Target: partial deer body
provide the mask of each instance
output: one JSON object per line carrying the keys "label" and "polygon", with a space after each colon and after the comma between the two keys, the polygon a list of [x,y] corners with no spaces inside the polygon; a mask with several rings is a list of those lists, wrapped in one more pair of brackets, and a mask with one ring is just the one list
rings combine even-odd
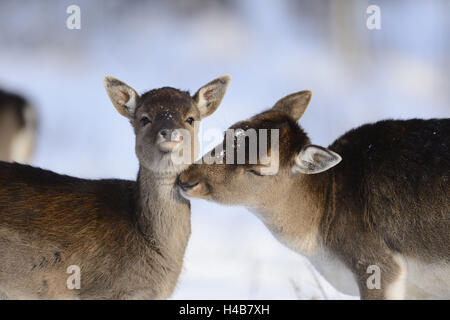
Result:
{"label": "partial deer body", "polygon": [[[235,124],[230,128],[279,130],[279,146],[268,153],[279,152],[278,172],[270,176],[261,171],[268,164],[250,164],[247,159],[245,164],[194,164],[180,175],[178,182],[184,196],[190,198],[203,198],[227,205],[243,205],[260,218],[276,238],[293,250],[307,256],[320,272],[341,291],[350,294],[360,294],[362,299],[450,298],[450,119],[412,120],[400,121],[388,120],[362,126],[346,133],[327,148],[312,145],[307,135],[297,123],[310,101],[311,92],[304,91],[282,98],[272,109]],[[227,137],[223,143],[225,149]]]}
{"label": "partial deer body", "polygon": [[[176,176],[188,165],[174,165],[171,161],[171,153],[177,150],[179,141],[170,134],[180,129],[188,130],[194,135],[192,121],[200,119],[214,112],[220,103],[230,80],[229,76],[224,76],[205,85],[192,97],[187,92],[168,87],[152,90],[140,96],[131,87],[112,77],[105,77],[105,87],[114,105],[120,113],[130,120],[136,135],[136,152],[140,165],[137,181],[115,180],[89,180],[60,175],[55,173],[23,165],[0,162],[0,295],[12,299],[164,299],[172,294],[181,271],[185,249],[190,235],[190,203],[180,196],[175,186]],[[72,265],[80,268],[80,288],[74,288],[67,285]]]}
{"label": "partial deer body", "polygon": [[0,161],[15,161],[25,163],[30,161],[34,148],[37,130],[37,116],[35,108],[31,105],[21,96],[14,94],[5,92],[0,90]]}

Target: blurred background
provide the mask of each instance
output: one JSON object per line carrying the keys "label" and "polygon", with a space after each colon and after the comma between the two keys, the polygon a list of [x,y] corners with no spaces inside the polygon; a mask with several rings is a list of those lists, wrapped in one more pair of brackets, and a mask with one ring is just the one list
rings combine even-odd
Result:
{"label": "blurred background", "polygon": [[[0,89],[18,93],[35,106],[40,121],[31,164],[61,173],[88,178],[115,178],[135,179],[138,165],[134,152],[134,135],[128,122],[115,111],[103,88],[102,76],[112,75],[126,82],[140,92],[167,85],[194,92],[205,83],[225,73],[232,74],[233,80],[222,104],[216,113],[202,122],[202,130],[224,130],[233,123],[270,107],[280,98],[295,91],[309,89],[314,92],[313,100],[300,122],[315,143],[326,146],[346,131],[361,124],[387,118],[396,119],[450,117],[450,2],[445,0],[350,1],[312,0],[256,1],[221,0],[133,1],[61,1],[1,0],[0,5]],[[185,266],[173,299],[314,299],[355,298],[338,293],[311,266],[306,259],[280,245],[259,221],[246,209],[225,207],[199,200],[192,202],[192,235],[185,258]],[[74,4],[81,8],[81,30],[71,30],[66,27],[67,7]],[[369,30],[366,25],[368,5],[377,4],[381,10],[381,30]],[[218,142],[205,140],[204,151]]]}

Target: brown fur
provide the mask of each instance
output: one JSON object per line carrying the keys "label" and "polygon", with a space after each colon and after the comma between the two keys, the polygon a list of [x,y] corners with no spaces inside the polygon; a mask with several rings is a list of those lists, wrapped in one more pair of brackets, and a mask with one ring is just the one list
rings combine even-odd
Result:
{"label": "brown fur", "polygon": [[[450,144],[450,119],[418,120],[397,121],[389,120],[363,126],[352,130],[335,141],[328,149],[342,156],[343,162],[325,172],[314,174],[292,174],[298,163],[299,154],[309,146],[309,138],[296,122],[310,100],[304,98],[305,93],[301,92],[282,99],[271,109],[232,126],[231,128],[280,129],[280,167],[277,175],[260,175],[261,164],[226,165],[216,164],[195,164],[179,176],[179,184],[185,196],[202,198],[228,205],[243,205],[260,217],[276,238],[292,249],[322,263],[322,255],[329,255],[349,270],[358,284],[361,297],[367,299],[418,297],[417,292],[421,291],[422,296],[448,297],[450,293],[450,247],[448,242],[450,229]],[[422,279],[412,279],[413,273],[406,260],[419,262],[435,276],[437,284],[428,283]],[[378,266],[381,271],[381,289],[368,289],[366,282],[369,276],[366,269],[372,265]],[[430,267],[441,270],[440,279]],[[416,292],[408,289],[418,286]]]}
{"label": "brown fur", "polygon": [[[0,163],[0,295],[13,299],[166,299],[172,294],[182,267],[184,253],[190,234],[190,203],[181,197],[174,186],[176,176],[184,167],[170,163],[170,153],[159,149],[161,129],[182,127],[192,131],[185,117],[192,116],[199,120],[205,115],[198,109],[206,107],[185,92],[168,87],[150,91],[140,98],[132,88],[112,77],[106,77],[105,86],[114,105],[121,114],[129,118],[136,132],[136,152],[140,165],[137,181],[113,180],[89,180],[60,175],[52,172],[17,164]],[[71,290],[65,285],[69,276],[66,272],[70,265],[78,265],[81,270],[81,288]],[[220,91],[222,98],[230,79],[224,76],[201,88]],[[221,98],[208,105],[209,113],[215,112],[220,103]],[[151,123],[141,122],[144,115]]]}

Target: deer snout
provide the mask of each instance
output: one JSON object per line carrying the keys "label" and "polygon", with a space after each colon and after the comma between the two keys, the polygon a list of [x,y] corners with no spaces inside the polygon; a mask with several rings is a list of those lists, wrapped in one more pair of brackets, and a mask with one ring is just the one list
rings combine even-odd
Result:
{"label": "deer snout", "polygon": [[190,189],[191,189],[198,185],[198,180],[195,180],[190,177],[187,172],[184,172],[179,175],[178,175],[176,183],[182,190],[187,191]]}
{"label": "deer snout", "polygon": [[174,129],[163,129],[158,132],[157,137],[157,144],[160,150],[164,152],[169,152],[174,150],[179,144],[182,140],[182,136],[179,131],[180,130]]}
{"label": "deer snout", "polygon": [[199,183],[197,182],[192,183],[190,182],[178,182],[178,184],[183,191],[188,191],[196,187]]}
{"label": "deer snout", "polygon": [[190,177],[185,173],[183,173],[178,176],[177,181],[177,185],[179,186],[181,195],[187,199],[198,198],[204,198],[206,199],[209,193],[206,185],[199,180],[194,179]]}

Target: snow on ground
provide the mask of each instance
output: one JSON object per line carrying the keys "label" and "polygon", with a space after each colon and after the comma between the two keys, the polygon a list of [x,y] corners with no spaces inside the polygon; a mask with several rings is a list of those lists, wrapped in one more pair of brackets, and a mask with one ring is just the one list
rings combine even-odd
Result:
{"label": "snow on ground", "polygon": [[[197,15],[180,17],[169,9],[152,3],[143,7],[122,8],[123,14],[115,15],[107,8],[89,1],[78,1],[82,11],[82,30],[74,31],[65,29],[65,2],[39,7],[9,1],[8,11],[0,11],[1,28],[0,39],[0,86],[21,91],[30,96],[39,108],[41,123],[37,151],[32,164],[58,172],[88,178],[135,178],[138,164],[134,152],[134,137],[129,123],[116,112],[103,89],[102,76],[111,74],[135,87],[140,92],[165,85],[194,90],[221,74],[231,73],[233,80],[222,105],[214,115],[203,121],[203,129],[221,132],[235,122],[272,106],[276,100],[295,91],[311,88],[315,95],[301,123],[316,144],[328,145],[341,134],[355,126],[384,118],[449,117],[448,92],[439,89],[449,85],[434,57],[439,54],[439,42],[432,31],[440,27],[439,16],[423,17],[425,4],[417,4],[404,11],[402,7],[393,6],[398,15],[387,15],[382,24],[387,27],[395,20],[421,18],[421,28],[416,30],[413,38],[423,42],[420,47],[412,40],[407,26],[396,25],[395,33],[382,30],[377,34],[367,34],[375,48],[364,63],[352,69],[340,60],[328,37],[311,36],[312,27],[304,15],[292,16],[284,1],[265,2],[263,7],[258,0],[235,2],[236,11],[213,6]],[[235,207],[225,207],[199,200],[192,203],[192,235],[185,258],[185,266],[173,299],[341,299],[354,298],[339,293],[317,274],[306,259],[282,246],[249,211]],[[214,145],[215,141],[203,141],[205,150]],[[26,39],[31,43],[27,48],[21,45]]]}

